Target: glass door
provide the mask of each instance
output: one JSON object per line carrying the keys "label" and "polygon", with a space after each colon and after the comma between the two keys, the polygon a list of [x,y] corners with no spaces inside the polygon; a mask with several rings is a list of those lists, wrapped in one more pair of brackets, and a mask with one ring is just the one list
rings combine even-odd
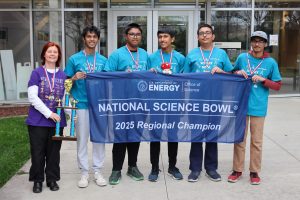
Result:
{"label": "glass door", "polygon": [[197,38],[196,33],[197,29],[197,25],[194,24],[194,11],[136,11],[130,10],[128,11],[113,11],[109,13],[108,19],[110,19],[108,23],[108,39],[109,43],[108,48],[108,52],[109,54],[114,50],[124,45],[125,43],[123,35],[125,27],[130,23],[134,22],[139,24],[143,30],[142,37],[142,41],[140,47],[145,49],[149,54],[158,49],[158,45],[157,32],[160,27],[165,26],[170,28],[176,31],[176,36],[174,44],[174,48],[179,52],[185,55],[192,49],[197,46]]}
{"label": "glass door", "polygon": [[107,19],[111,19],[111,20],[108,24],[108,40],[110,44],[108,46],[108,52],[109,54],[116,49],[124,45],[125,45],[124,35],[124,31],[126,26],[131,23],[136,23],[140,25],[143,31],[142,35],[142,39],[140,47],[144,49],[148,52],[152,52],[152,11],[113,11],[109,14],[112,15]]}
{"label": "glass door", "polygon": [[194,30],[193,17],[193,11],[153,11],[153,49],[154,51],[158,49],[160,47],[158,46],[157,31],[162,27],[167,27],[171,29],[176,32],[175,41],[173,44],[174,45],[174,49],[183,54],[183,55],[187,55],[188,52],[194,47],[194,43],[196,43],[196,30]]}

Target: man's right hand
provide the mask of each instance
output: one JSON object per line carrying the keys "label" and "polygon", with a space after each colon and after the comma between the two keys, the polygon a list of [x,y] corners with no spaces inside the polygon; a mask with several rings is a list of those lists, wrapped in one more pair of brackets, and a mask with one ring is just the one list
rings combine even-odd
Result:
{"label": "man's right hand", "polygon": [[248,77],[247,73],[243,70],[239,70],[234,73],[236,74],[243,75],[246,80]]}
{"label": "man's right hand", "polygon": [[79,72],[81,71],[77,72],[76,73],[72,78],[73,82],[74,81],[81,79],[85,79],[86,77],[86,73],[84,72]]}
{"label": "man's right hand", "polygon": [[149,72],[150,71],[156,73],[157,73],[157,70],[154,68],[150,68]]}

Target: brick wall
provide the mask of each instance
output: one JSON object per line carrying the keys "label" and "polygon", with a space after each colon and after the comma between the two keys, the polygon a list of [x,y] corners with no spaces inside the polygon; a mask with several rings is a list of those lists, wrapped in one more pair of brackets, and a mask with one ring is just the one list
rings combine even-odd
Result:
{"label": "brick wall", "polygon": [[14,105],[10,104],[8,105],[0,105],[0,117],[6,117],[22,115],[27,115],[28,113],[29,105]]}

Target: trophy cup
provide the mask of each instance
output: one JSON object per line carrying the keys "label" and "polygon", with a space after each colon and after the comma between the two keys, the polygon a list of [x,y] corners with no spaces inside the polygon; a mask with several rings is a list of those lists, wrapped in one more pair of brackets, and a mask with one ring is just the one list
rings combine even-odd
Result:
{"label": "trophy cup", "polygon": [[77,139],[75,135],[75,125],[76,109],[76,103],[78,103],[79,102],[74,99],[72,100],[71,107],[69,106],[70,92],[70,91],[72,87],[72,80],[70,79],[66,79],[64,83],[65,91],[65,99],[64,106],[61,105],[61,101],[63,100],[58,99],[57,102],[58,102],[57,111],[57,115],[61,116],[61,110],[64,109],[70,109],[71,111],[71,120],[70,135],[68,136],[61,136],[59,135],[60,129],[60,122],[56,122],[56,130],[55,135],[51,138],[54,140],[65,140],[76,141]]}
{"label": "trophy cup", "polygon": [[72,87],[72,83],[73,84],[71,79],[66,79],[64,83],[65,91],[66,91],[65,94],[65,104],[64,104],[67,108],[69,105],[69,101],[70,91]]}
{"label": "trophy cup", "polygon": [[71,122],[70,133],[70,137],[75,137],[74,134],[75,123],[76,111],[77,107],[76,109],[76,103],[79,101],[77,101],[74,99],[73,98],[71,105],[72,103],[72,107],[71,110],[72,108],[71,118]]}
{"label": "trophy cup", "polygon": [[[58,102],[58,106],[56,107],[57,109],[57,115],[61,116],[61,108],[62,110],[61,103],[61,99],[58,99],[57,102]],[[56,129],[55,136],[52,137],[60,137],[59,133],[60,131],[60,122],[56,122]]]}

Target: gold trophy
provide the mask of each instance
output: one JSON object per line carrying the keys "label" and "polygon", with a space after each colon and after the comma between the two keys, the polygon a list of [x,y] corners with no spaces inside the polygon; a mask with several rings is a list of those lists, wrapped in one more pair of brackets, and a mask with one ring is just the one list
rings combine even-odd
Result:
{"label": "gold trophy", "polygon": [[64,83],[65,91],[66,91],[65,94],[65,105],[63,106],[68,107],[69,107],[69,103],[70,91],[72,87],[72,85],[73,83],[71,79],[66,79]]}
{"label": "gold trophy", "polygon": [[63,106],[61,106],[61,100],[58,101],[59,105],[58,103],[57,109],[57,113],[60,117],[61,109],[71,109],[71,123],[70,132],[70,136],[60,136],[59,133],[60,124],[58,123],[56,123],[56,132],[55,136],[52,137],[53,140],[63,140],[76,141],[77,139],[75,135],[75,127],[76,109],[77,109],[76,106],[77,101],[74,99],[72,100],[72,104],[73,105],[69,106],[70,92],[73,83],[71,79],[66,79],[64,83],[65,91],[65,102]]}

